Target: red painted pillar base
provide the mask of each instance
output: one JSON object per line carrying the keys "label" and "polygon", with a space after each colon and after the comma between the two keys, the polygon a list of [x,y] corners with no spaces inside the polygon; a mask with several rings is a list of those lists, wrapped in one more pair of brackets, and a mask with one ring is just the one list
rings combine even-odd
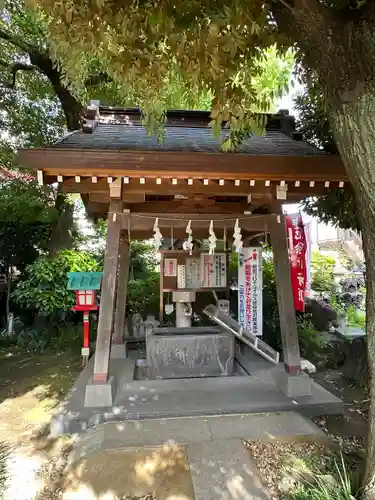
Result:
{"label": "red painted pillar base", "polygon": [[89,343],[89,332],[90,328],[89,317],[89,311],[84,311],[83,314],[83,347],[81,351],[83,357],[86,362],[89,357],[90,352]]}
{"label": "red painted pillar base", "polygon": [[295,375],[300,374],[302,370],[300,365],[293,366],[285,364],[284,365],[286,373],[290,374],[291,375]]}

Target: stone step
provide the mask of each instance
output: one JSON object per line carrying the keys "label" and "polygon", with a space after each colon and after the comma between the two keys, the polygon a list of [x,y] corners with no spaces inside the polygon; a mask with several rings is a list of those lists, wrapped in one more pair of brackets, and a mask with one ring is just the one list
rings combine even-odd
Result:
{"label": "stone step", "polygon": [[187,454],[192,478],[195,500],[268,500],[272,498],[268,489],[263,486],[259,478],[258,473],[248,454],[245,450],[242,441],[238,439],[221,440],[199,443],[194,443],[187,446]]}

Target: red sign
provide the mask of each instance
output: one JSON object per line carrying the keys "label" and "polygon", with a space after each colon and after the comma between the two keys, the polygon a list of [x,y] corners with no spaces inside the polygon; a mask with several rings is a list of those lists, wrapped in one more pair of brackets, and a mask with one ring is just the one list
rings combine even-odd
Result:
{"label": "red sign", "polygon": [[304,227],[301,214],[294,214],[292,215],[286,215],[286,224],[290,262],[291,274],[291,279],[293,290],[294,301],[295,309],[303,312],[305,308],[304,301],[305,296],[307,275],[306,264],[306,251],[307,247]]}

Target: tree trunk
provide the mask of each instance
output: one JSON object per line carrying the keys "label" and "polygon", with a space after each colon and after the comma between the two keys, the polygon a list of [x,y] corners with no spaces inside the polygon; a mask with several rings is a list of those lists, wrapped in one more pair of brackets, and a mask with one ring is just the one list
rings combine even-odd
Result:
{"label": "tree trunk", "polygon": [[63,249],[69,249],[72,247],[73,239],[74,224],[73,211],[74,207],[67,201],[66,196],[61,190],[61,187],[59,183],[58,191],[56,197],[55,206],[58,216],[56,221],[52,228],[49,249],[49,257],[55,257],[58,252]]}
{"label": "tree trunk", "polygon": [[342,104],[331,113],[331,122],[337,145],[354,189],[355,193],[362,233],[366,265],[366,282],[367,287],[366,306],[367,336],[370,401],[366,469],[363,486],[363,500],[375,500],[375,91],[366,93],[357,94],[357,98],[351,102]]}

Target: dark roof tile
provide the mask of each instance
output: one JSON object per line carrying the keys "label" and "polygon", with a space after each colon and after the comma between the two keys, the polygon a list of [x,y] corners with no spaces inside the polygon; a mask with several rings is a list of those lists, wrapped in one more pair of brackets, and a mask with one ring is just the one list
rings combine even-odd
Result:
{"label": "dark roof tile", "polygon": [[[166,126],[163,144],[158,143],[157,137],[147,135],[145,128],[139,125],[107,124],[99,124],[92,133],[88,134],[78,131],[69,135],[53,146],[59,148],[96,149],[134,151],[182,151],[215,153],[220,151],[220,143],[213,135],[211,129],[207,128]],[[310,156],[320,155],[325,153],[301,140],[295,140],[280,131],[268,130],[265,136],[252,136],[239,147],[235,152],[253,155],[265,155]],[[222,138],[226,137],[228,130],[222,130]]]}

